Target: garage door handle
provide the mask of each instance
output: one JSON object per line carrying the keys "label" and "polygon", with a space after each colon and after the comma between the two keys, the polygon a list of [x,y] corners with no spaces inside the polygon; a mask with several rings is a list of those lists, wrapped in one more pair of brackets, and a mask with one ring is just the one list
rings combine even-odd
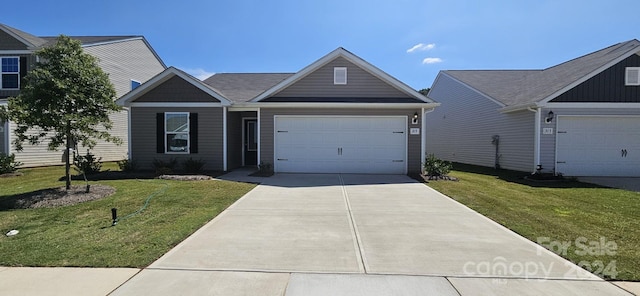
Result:
{"label": "garage door handle", "polygon": [[404,160],[392,160],[392,162],[404,162]]}
{"label": "garage door handle", "polygon": [[276,132],[281,133],[286,133],[289,131],[283,131],[279,130]]}
{"label": "garage door handle", "polygon": [[396,134],[402,134],[405,132],[401,131],[397,131],[392,133]]}
{"label": "garage door handle", "polygon": [[557,161],[557,163],[562,164],[567,163],[564,161]]}
{"label": "garage door handle", "polygon": [[288,161],[288,159],[283,159],[279,158],[276,160],[281,161]]}
{"label": "garage door handle", "polygon": [[626,157],[628,152],[627,151],[626,149],[622,149],[621,151],[621,155],[622,157]]}

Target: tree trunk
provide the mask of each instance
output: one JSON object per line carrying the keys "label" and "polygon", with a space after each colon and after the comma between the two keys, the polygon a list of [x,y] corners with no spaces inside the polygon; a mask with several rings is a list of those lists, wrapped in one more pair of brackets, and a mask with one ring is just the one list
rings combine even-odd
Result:
{"label": "tree trunk", "polygon": [[65,163],[66,185],[66,190],[70,190],[71,188],[71,183],[70,166],[70,162],[69,157],[70,159],[71,137],[71,121],[67,120],[66,133],[66,140]]}

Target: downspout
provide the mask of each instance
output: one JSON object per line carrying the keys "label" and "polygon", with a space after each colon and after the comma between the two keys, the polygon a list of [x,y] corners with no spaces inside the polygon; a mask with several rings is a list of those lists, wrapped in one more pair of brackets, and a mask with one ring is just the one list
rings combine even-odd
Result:
{"label": "downspout", "polygon": [[532,174],[537,172],[537,168],[540,163],[540,144],[541,122],[541,108],[535,108],[529,107],[526,109],[532,112],[535,112],[535,125],[534,148],[534,165],[532,170]]}

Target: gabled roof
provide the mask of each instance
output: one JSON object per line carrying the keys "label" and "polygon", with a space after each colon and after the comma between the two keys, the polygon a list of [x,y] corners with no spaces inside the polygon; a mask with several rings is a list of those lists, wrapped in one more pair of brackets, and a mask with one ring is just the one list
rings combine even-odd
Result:
{"label": "gabled roof", "polygon": [[435,102],[421,94],[407,85],[393,77],[376,67],[350,52],[343,48],[340,47],[328,54],[291,76],[263,92],[263,93],[252,99],[251,102],[259,102],[281,91],[337,58],[341,57],[358,66],[369,73],[408,95],[421,101],[428,103],[435,103]]}
{"label": "gabled roof", "polygon": [[293,73],[218,73],[220,74],[215,74],[204,80],[204,83],[214,88],[230,100],[236,102],[247,102],[286,79],[295,74]]}
{"label": "gabled roof", "polygon": [[448,75],[503,104],[505,111],[532,107],[540,103],[545,103],[630,56],[640,52],[640,41],[635,39],[620,43],[549,68],[538,70],[451,70],[443,71],[444,74]]}
{"label": "gabled roof", "polygon": [[0,23],[0,30],[4,31],[26,45],[29,49],[40,47],[44,45],[47,41],[39,37],[33,35],[12,27]]}
{"label": "gabled roof", "polygon": [[232,103],[218,91],[200,80],[190,75],[185,72],[174,67],[169,67],[146,82],[116,100],[116,104],[123,106],[129,106],[137,99],[164,82],[176,76],[179,77],[203,91],[221,102],[222,106],[230,106]]}
{"label": "gabled roof", "polygon": [[[70,38],[81,41],[83,47],[85,47],[133,40],[142,40],[160,63],[166,68],[166,66],[163,61],[143,36],[139,35],[125,35],[121,36],[69,36]],[[57,40],[58,36],[44,36],[38,37],[15,28],[0,23],[0,30],[4,31],[26,45],[29,50],[35,50],[52,45]]]}

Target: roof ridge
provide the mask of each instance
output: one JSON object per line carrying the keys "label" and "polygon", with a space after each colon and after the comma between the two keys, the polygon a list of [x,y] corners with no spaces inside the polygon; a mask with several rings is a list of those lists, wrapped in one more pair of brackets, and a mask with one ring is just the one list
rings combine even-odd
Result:
{"label": "roof ridge", "polygon": [[[633,43],[634,41],[639,44],[636,45],[640,45],[640,41],[636,39],[632,39],[627,41],[617,43],[612,45],[583,55],[555,65],[543,69],[543,71],[549,70],[566,64],[578,60],[600,53],[604,52],[608,50],[610,52],[619,49],[625,45]],[[625,54],[623,53],[618,56]]]}

